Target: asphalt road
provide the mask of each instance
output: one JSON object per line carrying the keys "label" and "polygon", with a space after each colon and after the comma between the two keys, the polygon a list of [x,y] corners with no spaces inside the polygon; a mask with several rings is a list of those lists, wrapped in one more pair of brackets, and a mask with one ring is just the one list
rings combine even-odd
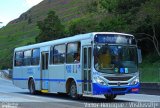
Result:
{"label": "asphalt road", "polygon": [[78,100],[74,100],[70,99],[67,95],[63,94],[46,94],[30,95],[26,89],[22,89],[15,87],[12,83],[12,81],[0,78],[0,108],[2,107],[3,108],[73,108],[77,107],[80,108],[84,107],[89,108],[113,108],[146,108],[144,107],[151,108],[159,108],[160,106],[160,96],[158,95],[137,94],[130,94],[122,96],[117,96],[117,97],[114,101],[110,102],[109,102],[106,100],[105,100],[104,96],[100,95],[92,97],[93,96],[87,96],[87,95],[82,98]]}

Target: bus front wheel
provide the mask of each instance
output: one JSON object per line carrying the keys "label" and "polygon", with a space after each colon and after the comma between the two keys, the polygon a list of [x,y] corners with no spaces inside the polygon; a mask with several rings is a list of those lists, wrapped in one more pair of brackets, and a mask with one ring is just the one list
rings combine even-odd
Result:
{"label": "bus front wheel", "polygon": [[35,86],[34,81],[32,78],[29,82],[29,90],[30,94],[36,94]]}
{"label": "bus front wheel", "polygon": [[78,98],[77,89],[75,81],[72,81],[70,86],[70,90],[69,94],[72,99],[77,99]]}
{"label": "bus front wheel", "polygon": [[112,101],[116,98],[117,95],[113,94],[106,94],[104,95],[107,100]]}

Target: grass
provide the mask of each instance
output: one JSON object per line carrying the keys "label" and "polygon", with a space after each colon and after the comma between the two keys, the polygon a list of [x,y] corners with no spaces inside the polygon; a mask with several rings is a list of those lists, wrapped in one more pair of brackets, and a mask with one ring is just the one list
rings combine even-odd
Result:
{"label": "grass", "polygon": [[27,31],[26,27],[23,26],[26,25],[26,22],[22,22],[22,23],[15,24],[13,25],[9,25],[4,28],[3,27],[0,31],[0,62],[1,60],[0,64],[0,68],[2,68],[11,67],[12,65],[12,59],[14,48],[25,45],[30,42],[34,42],[34,39],[38,32],[38,29],[35,27],[31,27],[34,29],[28,29]]}
{"label": "grass", "polygon": [[147,68],[148,67],[144,68],[140,68],[140,81],[143,82],[160,82],[160,66],[159,68],[157,67],[153,67]]}
{"label": "grass", "polygon": [[144,56],[143,58],[143,62],[144,63],[140,64],[140,81],[143,82],[160,82],[160,57],[155,53],[149,55],[148,56]]}

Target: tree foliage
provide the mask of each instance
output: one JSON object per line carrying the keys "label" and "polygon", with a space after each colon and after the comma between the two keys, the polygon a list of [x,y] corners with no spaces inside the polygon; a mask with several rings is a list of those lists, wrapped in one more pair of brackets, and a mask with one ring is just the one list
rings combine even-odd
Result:
{"label": "tree foliage", "polygon": [[[104,22],[106,21],[108,23],[104,24],[103,28],[108,28],[108,26],[109,26],[111,30],[115,31],[121,31],[128,32],[134,34],[139,41],[141,43],[139,44],[145,54],[152,53],[150,52],[156,51],[159,56],[160,56],[160,44],[159,46],[160,40],[160,35],[159,37],[160,31],[159,33],[160,25],[160,1],[158,0],[100,0],[100,3],[103,9],[105,9],[108,13],[112,14],[113,18],[110,21],[108,17]],[[122,30],[119,29],[122,28]]]}
{"label": "tree foliage", "polygon": [[145,48],[145,51],[147,47],[148,48],[148,52],[153,51],[150,49],[154,49],[160,57],[160,30],[159,32],[160,26],[160,1],[158,0],[150,0],[152,1],[147,1],[146,3],[141,6],[140,10],[137,14],[136,25],[137,28],[135,32],[139,34],[137,36],[141,42],[145,44],[142,44],[147,46],[141,48]]}
{"label": "tree foliage", "polygon": [[41,31],[38,37],[37,38],[38,41],[45,41],[58,38],[61,36],[64,36],[64,34],[71,36],[76,34],[80,34],[82,33],[103,31],[122,32],[134,34],[139,42],[138,46],[139,45],[142,49],[145,55],[151,52],[156,51],[159,56],[160,52],[160,35],[159,37],[160,31],[159,32],[160,26],[160,1],[158,0],[92,0],[91,4],[87,4],[86,9],[88,9],[88,13],[85,13],[85,16],[80,18],[73,19],[73,20],[65,24],[66,29],[67,33],[64,33],[64,27],[54,12],[51,12],[48,16],[44,21],[41,21],[37,24]]}
{"label": "tree foliage", "polygon": [[94,18],[90,16],[91,17],[78,18],[73,20],[69,22],[68,27],[68,35],[73,36],[71,35],[81,34],[89,32],[93,32],[98,30],[97,23],[97,22]]}
{"label": "tree foliage", "polygon": [[38,21],[37,24],[38,28],[39,26],[40,32],[39,34],[36,38],[36,42],[42,42],[56,39],[64,36],[64,27],[61,23],[60,19],[59,18],[55,13],[54,11],[50,11],[48,14],[48,16],[45,20],[44,18],[44,21]]}

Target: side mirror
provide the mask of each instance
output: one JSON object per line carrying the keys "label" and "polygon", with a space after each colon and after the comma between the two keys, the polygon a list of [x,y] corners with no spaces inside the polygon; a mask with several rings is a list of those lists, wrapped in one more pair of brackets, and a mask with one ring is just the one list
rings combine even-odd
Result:
{"label": "side mirror", "polygon": [[138,63],[142,63],[142,58],[141,49],[138,49],[137,53],[138,51]]}

